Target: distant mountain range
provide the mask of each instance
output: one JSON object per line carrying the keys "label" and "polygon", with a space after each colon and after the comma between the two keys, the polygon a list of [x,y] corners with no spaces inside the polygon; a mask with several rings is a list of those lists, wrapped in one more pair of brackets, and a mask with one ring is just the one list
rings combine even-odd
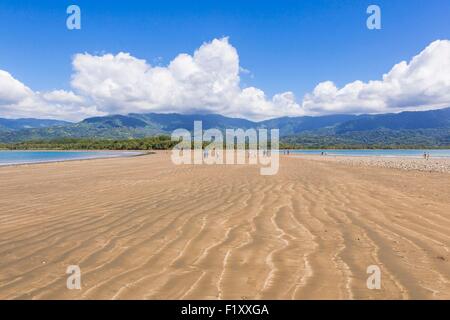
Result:
{"label": "distant mountain range", "polygon": [[89,118],[77,123],[54,120],[24,119],[0,119],[0,142],[8,143],[32,140],[46,140],[64,138],[83,138],[120,139],[139,138],[161,134],[169,134],[178,127],[192,130],[194,121],[199,119],[203,124],[203,129],[217,128],[222,130],[228,128],[265,128],[269,129],[278,128],[283,141],[307,146],[312,145],[331,145],[342,144],[365,145],[407,145],[450,146],[450,108],[437,110],[410,112],[403,112],[395,114],[363,115],[339,115],[291,117],[283,117],[259,122],[255,122],[244,119],[227,117],[216,114],[196,115],[145,113],[141,114],[115,115]]}
{"label": "distant mountain range", "polygon": [[13,119],[6,119],[0,118],[0,130],[7,131],[15,131],[24,129],[39,128],[45,128],[55,126],[64,126],[72,124],[72,123],[65,121],[58,120],[40,119],[29,118]]}

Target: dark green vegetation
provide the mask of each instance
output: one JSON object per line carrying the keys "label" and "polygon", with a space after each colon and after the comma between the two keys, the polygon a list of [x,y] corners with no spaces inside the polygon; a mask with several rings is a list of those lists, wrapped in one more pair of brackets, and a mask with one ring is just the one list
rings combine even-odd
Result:
{"label": "dark green vegetation", "polygon": [[288,136],[281,138],[282,144],[285,148],[298,149],[308,148],[319,149],[425,149],[429,148],[444,149],[450,149],[450,129],[430,129],[408,130],[395,130],[381,129],[383,130],[363,131],[351,132],[343,134],[328,135],[302,134],[294,136]]}
{"label": "dark green vegetation", "polygon": [[178,141],[171,141],[171,137],[159,135],[159,136],[150,137],[138,139],[118,140],[86,139],[68,138],[49,140],[39,140],[15,143],[7,144],[0,144],[0,149],[17,150],[163,150],[172,148]]}
{"label": "dark green vegetation", "polygon": [[114,115],[110,116],[89,118],[77,123],[72,123],[49,120],[23,119],[17,120],[0,119],[0,141],[4,147],[22,149],[94,149],[143,150],[171,148],[175,143],[168,137],[174,129],[182,128],[192,131],[195,120],[202,121],[203,129],[217,128],[221,130],[240,128],[245,129],[276,128],[280,130],[281,147],[302,148],[444,148],[450,146],[450,108],[438,110],[415,112],[404,112],[396,114],[366,115],[334,115],[315,117],[284,117],[258,122],[212,114],[204,115],[160,114],[151,113],[145,114]]}

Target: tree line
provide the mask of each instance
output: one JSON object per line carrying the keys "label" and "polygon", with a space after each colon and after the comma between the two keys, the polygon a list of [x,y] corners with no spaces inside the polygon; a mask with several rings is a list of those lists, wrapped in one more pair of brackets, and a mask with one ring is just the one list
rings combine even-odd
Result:
{"label": "tree line", "polygon": [[[7,150],[166,150],[174,148],[180,141],[172,141],[170,136],[166,135],[159,135],[145,138],[123,139],[104,139],[82,138],[64,138],[48,140],[36,140],[13,143],[4,143],[0,144],[0,149]],[[377,143],[368,144],[355,142],[351,143],[347,143],[339,141],[330,141],[318,139],[317,138],[312,141],[295,139],[287,139],[281,141],[279,145],[279,149],[425,149],[429,148],[444,149],[450,149],[450,146],[423,144],[409,144],[393,143],[389,144]],[[210,142],[204,142],[203,147],[207,146]],[[270,141],[267,147],[270,148]],[[246,144],[247,149],[249,144]]]}

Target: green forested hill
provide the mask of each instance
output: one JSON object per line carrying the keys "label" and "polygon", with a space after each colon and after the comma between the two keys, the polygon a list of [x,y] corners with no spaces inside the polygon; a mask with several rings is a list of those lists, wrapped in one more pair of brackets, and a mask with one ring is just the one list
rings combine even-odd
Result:
{"label": "green forested hill", "polygon": [[387,147],[400,146],[418,146],[441,147],[450,145],[450,108],[437,110],[416,112],[405,112],[394,114],[366,115],[333,115],[314,117],[285,117],[256,122],[238,118],[232,118],[214,114],[200,115],[165,114],[150,113],[146,114],[113,115],[109,116],[89,118],[77,123],[72,123],[50,120],[24,119],[13,120],[9,119],[0,119],[0,143],[15,143],[27,141],[45,141],[63,139],[110,140],[122,140],[139,139],[161,135],[170,135],[173,130],[180,128],[192,130],[195,120],[202,121],[203,129],[216,128],[223,130],[229,128],[240,128],[244,129],[255,128],[279,129],[282,141],[294,145],[311,147],[330,146],[364,146],[368,147],[377,146]]}

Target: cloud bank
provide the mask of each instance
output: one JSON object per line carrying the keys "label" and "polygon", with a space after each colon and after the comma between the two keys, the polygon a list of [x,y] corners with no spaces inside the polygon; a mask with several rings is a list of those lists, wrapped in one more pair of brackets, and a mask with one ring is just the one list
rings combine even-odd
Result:
{"label": "cloud bank", "polygon": [[361,81],[352,82],[339,89],[330,81],[326,81],[317,85],[312,93],[306,94],[303,100],[302,107],[309,112],[320,113],[379,113],[412,109],[426,109],[450,106],[450,40],[439,40],[433,42],[409,62],[403,61],[397,64],[387,73],[383,75],[382,80],[372,81],[365,83]]}
{"label": "cloud bank", "polygon": [[135,57],[128,53],[93,55],[86,53],[73,56],[73,72],[71,80],[71,91],[58,90],[46,92],[36,92],[14,78],[10,73],[0,70],[0,117],[44,117],[77,120],[96,115],[125,114],[132,112],[176,112],[183,113],[208,112],[257,120],[283,116],[314,115],[336,113],[377,113],[407,110],[430,109],[450,106],[450,40],[438,40],[433,42],[409,62],[403,61],[397,64],[379,80],[366,82],[356,81],[339,88],[331,81],[320,82],[311,93],[307,93],[299,102],[290,90],[268,98],[262,89],[251,87],[241,88],[240,73],[246,70],[240,66],[238,52],[229,42],[227,37],[202,44],[192,55],[184,53],[178,55],[165,67],[153,66],[146,61]]}
{"label": "cloud bank", "polygon": [[71,91],[58,90],[42,93],[32,90],[19,81],[14,78],[8,72],[0,70],[0,117],[16,118],[23,117],[43,118],[66,119],[77,120],[91,116],[100,114],[95,106],[89,104],[87,99],[81,96],[76,95]]}

